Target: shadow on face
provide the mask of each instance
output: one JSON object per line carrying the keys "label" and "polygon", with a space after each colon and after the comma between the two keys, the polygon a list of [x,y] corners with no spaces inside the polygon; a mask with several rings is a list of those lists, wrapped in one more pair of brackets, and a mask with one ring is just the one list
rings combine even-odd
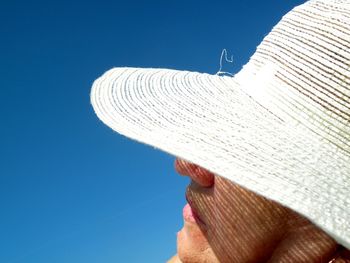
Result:
{"label": "shadow on face", "polygon": [[[331,259],[338,247],[335,241],[315,226],[305,218],[297,214],[293,211],[273,201],[256,194],[220,176],[215,176],[213,183],[210,187],[204,187],[196,180],[192,181],[186,192],[187,199],[200,221],[193,223],[185,221],[183,229],[178,233],[178,253],[182,262],[209,262],[213,263],[258,262],[322,262],[319,260]],[[199,178],[201,171],[192,167],[187,171],[192,179]],[[181,164],[186,166],[186,161]]]}

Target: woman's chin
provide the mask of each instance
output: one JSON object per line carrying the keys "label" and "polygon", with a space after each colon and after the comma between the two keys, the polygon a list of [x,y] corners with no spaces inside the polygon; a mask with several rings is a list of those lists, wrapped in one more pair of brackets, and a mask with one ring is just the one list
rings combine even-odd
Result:
{"label": "woman's chin", "polygon": [[[182,262],[216,262],[218,261],[213,261],[213,254],[205,235],[196,222],[189,222],[185,220],[183,228],[177,233],[177,252],[179,257]],[[212,259],[212,261],[207,260]]]}

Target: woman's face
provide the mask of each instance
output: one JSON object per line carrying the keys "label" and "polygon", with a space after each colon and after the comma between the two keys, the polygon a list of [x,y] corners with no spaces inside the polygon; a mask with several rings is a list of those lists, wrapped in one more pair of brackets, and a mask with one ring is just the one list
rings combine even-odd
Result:
{"label": "woman's face", "polygon": [[299,242],[298,238],[316,237],[312,239],[323,244],[326,249],[324,257],[330,257],[336,248],[336,243],[324,233],[312,225],[309,221],[283,206],[257,195],[250,191],[243,188],[196,165],[180,159],[175,159],[175,168],[179,174],[189,176],[192,180],[186,192],[186,198],[189,205],[184,206],[184,225],[177,235],[177,242],[178,256],[182,262],[208,262],[213,263],[218,262],[222,263],[249,262],[267,262],[272,256],[277,260],[272,262],[278,262],[286,256],[286,248],[290,253],[288,262],[315,262],[307,261],[310,257],[304,261],[295,257],[295,261],[291,260],[293,253],[289,246],[294,244],[294,250],[299,252],[304,250],[313,257],[313,241]]}

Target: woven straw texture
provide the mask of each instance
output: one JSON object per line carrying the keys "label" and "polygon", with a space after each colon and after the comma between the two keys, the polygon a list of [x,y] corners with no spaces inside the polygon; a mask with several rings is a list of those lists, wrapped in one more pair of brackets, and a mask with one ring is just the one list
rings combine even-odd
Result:
{"label": "woven straw texture", "polygon": [[123,135],[194,163],[266,197],[276,201],[302,214],[326,232],[342,245],[350,249],[350,39],[350,1],[327,1],[313,0],[295,8],[282,18],[257,48],[255,53],[241,71],[233,77],[212,75],[204,73],[163,69],[115,68],[108,71],[94,82],[91,93],[91,102],[98,117],[108,126]]}

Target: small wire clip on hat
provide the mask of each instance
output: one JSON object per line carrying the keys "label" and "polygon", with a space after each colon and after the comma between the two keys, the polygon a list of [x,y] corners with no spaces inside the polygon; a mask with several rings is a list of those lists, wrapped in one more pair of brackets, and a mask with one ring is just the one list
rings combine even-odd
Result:
{"label": "small wire clip on hat", "polygon": [[225,49],[223,49],[221,54],[220,61],[220,67],[217,73],[216,74],[216,75],[221,76],[229,76],[233,77],[234,75],[232,73],[225,71],[222,70],[223,66],[223,59],[225,55],[225,62],[232,63],[233,63],[233,56],[232,54],[230,59],[228,59],[227,54],[227,50]]}

